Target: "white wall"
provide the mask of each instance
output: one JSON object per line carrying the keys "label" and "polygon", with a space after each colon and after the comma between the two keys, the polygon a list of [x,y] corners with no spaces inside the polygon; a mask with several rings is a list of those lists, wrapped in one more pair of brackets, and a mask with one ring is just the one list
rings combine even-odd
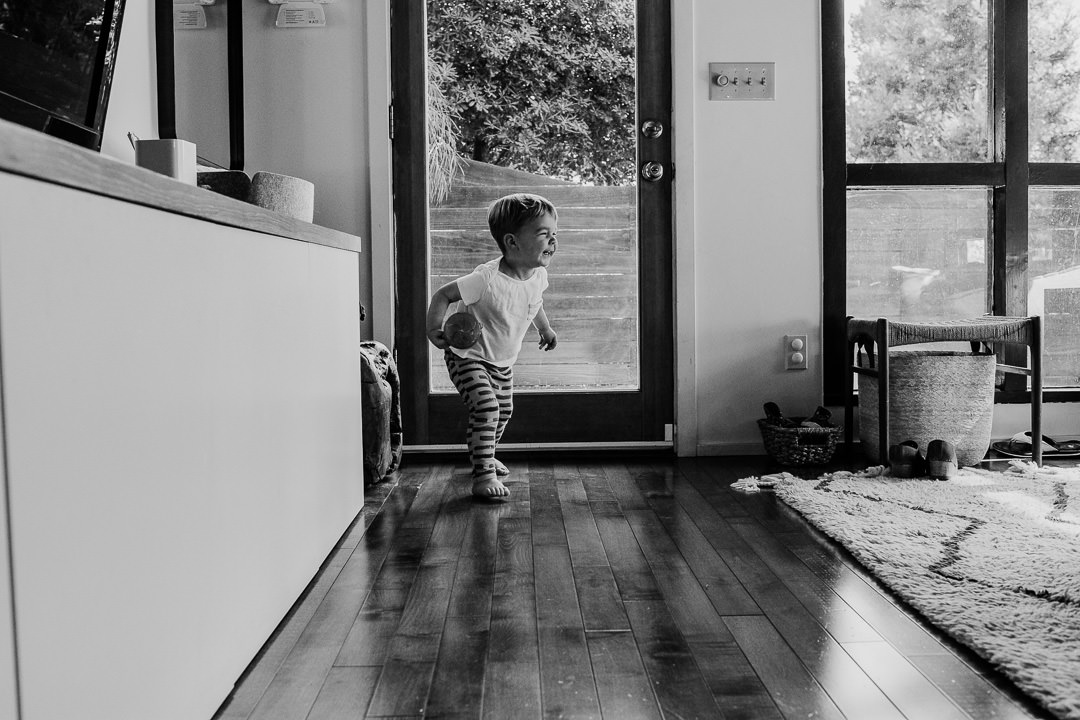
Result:
{"label": "white wall", "polygon": [[[723,0],[673,0],[675,51],[676,228],[678,437],[680,454],[762,452],[756,421],[764,401],[773,400],[790,414],[811,412],[821,401],[820,55],[818,3],[805,0],[758,0],[750,4]],[[370,239],[360,260],[362,299],[370,313],[364,337],[389,338],[392,256],[385,117],[389,47],[385,39],[388,0],[327,4],[328,28],[321,30],[275,30],[272,6],[262,0],[245,0],[245,17],[256,40],[247,41],[249,167],[304,177],[316,183],[316,221]],[[141,3],[131,3],[122,38],[106,140],[121,137],[118,153],[125,152],[123,130],[141,127],[157,100],[145,68],[152,68],[152,23]],[[771,61],[776,63],[776,100],[771,102],[709,102],[707,63],[724,61]],[[782,336],[791,332],[810,336],[809,370],[795,372],[782,369]],[[1049,434],[1077,433],[1073,406],[1049,405],[1043,425]],[[994,437],[1010,435],[1025,425],[1027,406],[998,406]]]}
{"label": "white wall", "polygon": [[[327,21],[326,28],[277,29],[275,21],[279,6],[260,0],[243,0],[246,169],[250,175],[261,170],[303,178],[315,183],[315,223],[365,238],[365,251],[371,234],[369,206],[368,97],[366,42],[366,2],[340,2],[324,5]],[[360,256],[361,303],[372,308],[370,259]],[[370,319],[361,326],[365,337],[370,337]]]}
{"label": "white wall", "polygon": [[[763,451],[756,423],[765,401],[775,401],[788,415],[809,414],[822,401],[821,330],[821,210],[820,26],[819,3],[802,0],[758,0],[750,4],[723,0],[674,1],[676,30],[676,122],[678,181],[679,370],[680,384],[678,416],[681,454],[728,454]],[[720,102],[708,100],[708,62],[776,62],[775,102]],[[1030,405],[997,405],[992,435],[998,439],[1029,428]],[[1078,434],[1075,404],[1044,405],[1043,429],[1050,436]],[[786,371],[783,366],[783,335],[807,334],[810,342],[808,371]]]}
{"label": "white wall", "polygon": [[[677,243],[692,242],[693,255],[680,254],[679,278],[692,278],[689,288],[680,279],[680,292],[689,296],[695,308],[693,378],[681,377],[695,385],[697,410],[679,407],[680,435],[696,426],[696,442],[679,447],[682,453],[760,452],[760,436],[755,423],[764,401],[775,401],[790,414],[809,413],[821,402],[820,105],[820,65],[818,3],[804,0],[759,0],[753,4],[694,0],[692,18],[676,16],[679,53],[693,53],[676,85],[678,167],[687,156],[693,157],[692,188],[687,190],[680,170],[678,193],[691,195],[692,208],[680,204],[679,212],[693,212],[693,238],[680,231]],[[724,102],[708,100],[710,62],[775,62],[776,101]],[[808,371],[783,370],[782,341],[784,334],[806,334],[811,339]],[[680,132],[690,120],[691,136]]]}
{"label": "white wall", "polygon": [[[387,0],[326,4],[327,28],[277,29],[274,24],[278,7],[263,0],[229,0],[243,3],[244,26],[246,172],[266,171],[299,177],[315,183],[315,223],[364,238],[365,252],[359,259],[361,301],[369,311],[369,318],[360,328],[366,338],[372,335],[371,259],[366,253],[378,242],[377,254],[386,252],[390,239],[386,209],[376,215],[376,237],[372,237],[372,205],[385,209],[390,189],[370,188],[369,177],[386,178],[388,93],[384,87],[368,88],[368,76],[372,71],[368,48],[379,43],[380,28],[368,29],[367,16],[373,15],[385,25]],[[134,164],[134,152],[126,135],[129,131],[141,138],[158,138],[154,12],[150,2],[127,3],[101,153]],[[207,92],[195,98],[178,98],[179,127],[194,111],[189,108],[193,100],[204,103],[203,113],[221,119],[220,127],[227,128],[221,94],[224,65],[219,75],[206,81]],[[198,33],[219,34],[224,6],[210,6],[208,31],[183,31],[179,47],[199,46]],[[207,149],[221,165],[225,147],[215,144]],[[373,154],[369,152],[369,133],[384,140]],[[381,108],[366,103],[370,95]]]}

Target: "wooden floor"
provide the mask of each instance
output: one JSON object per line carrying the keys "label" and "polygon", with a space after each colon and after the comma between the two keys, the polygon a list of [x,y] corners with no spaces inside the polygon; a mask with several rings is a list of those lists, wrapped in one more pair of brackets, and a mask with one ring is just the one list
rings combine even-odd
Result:
{"label": "wooden floor", "polygon": [[395,484],[384,484],[216,715],[225,719],[478,718],[525,720],[532,718],[851,718],[855,720],[1046,717],[988,668],[913,617],[850,558],[768,493],[744,494],[728,488],[735,479],[762,472],[762,458],[667,460],[510,462],[512,500],[499,505],[472,501],[466,466],[407,461]]}

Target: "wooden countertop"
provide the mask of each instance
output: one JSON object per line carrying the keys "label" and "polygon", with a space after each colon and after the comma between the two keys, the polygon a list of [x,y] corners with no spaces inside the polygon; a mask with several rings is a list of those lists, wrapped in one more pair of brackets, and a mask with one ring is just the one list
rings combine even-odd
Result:
{"label": "wooden countertop", "polygon": [[215,223],[355,252],[361,252],[361,239],[357,236],[305,222],[202,188],[187,184],[146,169],[138,167],[0,119],[0,171],[26,176],[44,181]]}

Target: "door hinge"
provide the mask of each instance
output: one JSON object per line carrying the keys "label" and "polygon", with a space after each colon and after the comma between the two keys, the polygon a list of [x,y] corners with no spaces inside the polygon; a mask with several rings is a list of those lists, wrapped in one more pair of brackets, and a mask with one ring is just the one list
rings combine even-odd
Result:
{"label": "door hinge", "polygon": [[391,142],[394,140],[395,131],[394,124],[394,107],[392,103],[388,107],[389,131],[389,138]]}

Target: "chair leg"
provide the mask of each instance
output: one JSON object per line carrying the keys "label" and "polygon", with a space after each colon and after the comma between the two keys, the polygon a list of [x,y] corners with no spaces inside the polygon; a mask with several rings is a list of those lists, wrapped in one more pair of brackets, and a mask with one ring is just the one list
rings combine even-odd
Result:
{"label": "chair leg", "polygon": [[844,439],[845,457],[850,460],[853,440],[853,407],[854,403],[853,392],[854,354],[855,343],[849,339],[846,343],[847,351],[845,366],[845,375],[843,392],[845,405],[844,412]]}
{"label": "chair leg", "polygon": [[888,334],[888,319],[880,318],[877,324],[878,378],[879,447],[879,463],[884,466],[888,464],[888,454],[890,435],[889,413],[890,409],[889,397],[890,393],[890,364]]}
{"label": "chair leg", "polygon": [[1042,466],[1042,436],[1041,425],[1042,403],[1042,336],[1041,317],[1035,316],[1029,318],[1032,326],[1032,333],[1030,345],[1031,361],[1031,419],[1033,460],[1038,466]]}

